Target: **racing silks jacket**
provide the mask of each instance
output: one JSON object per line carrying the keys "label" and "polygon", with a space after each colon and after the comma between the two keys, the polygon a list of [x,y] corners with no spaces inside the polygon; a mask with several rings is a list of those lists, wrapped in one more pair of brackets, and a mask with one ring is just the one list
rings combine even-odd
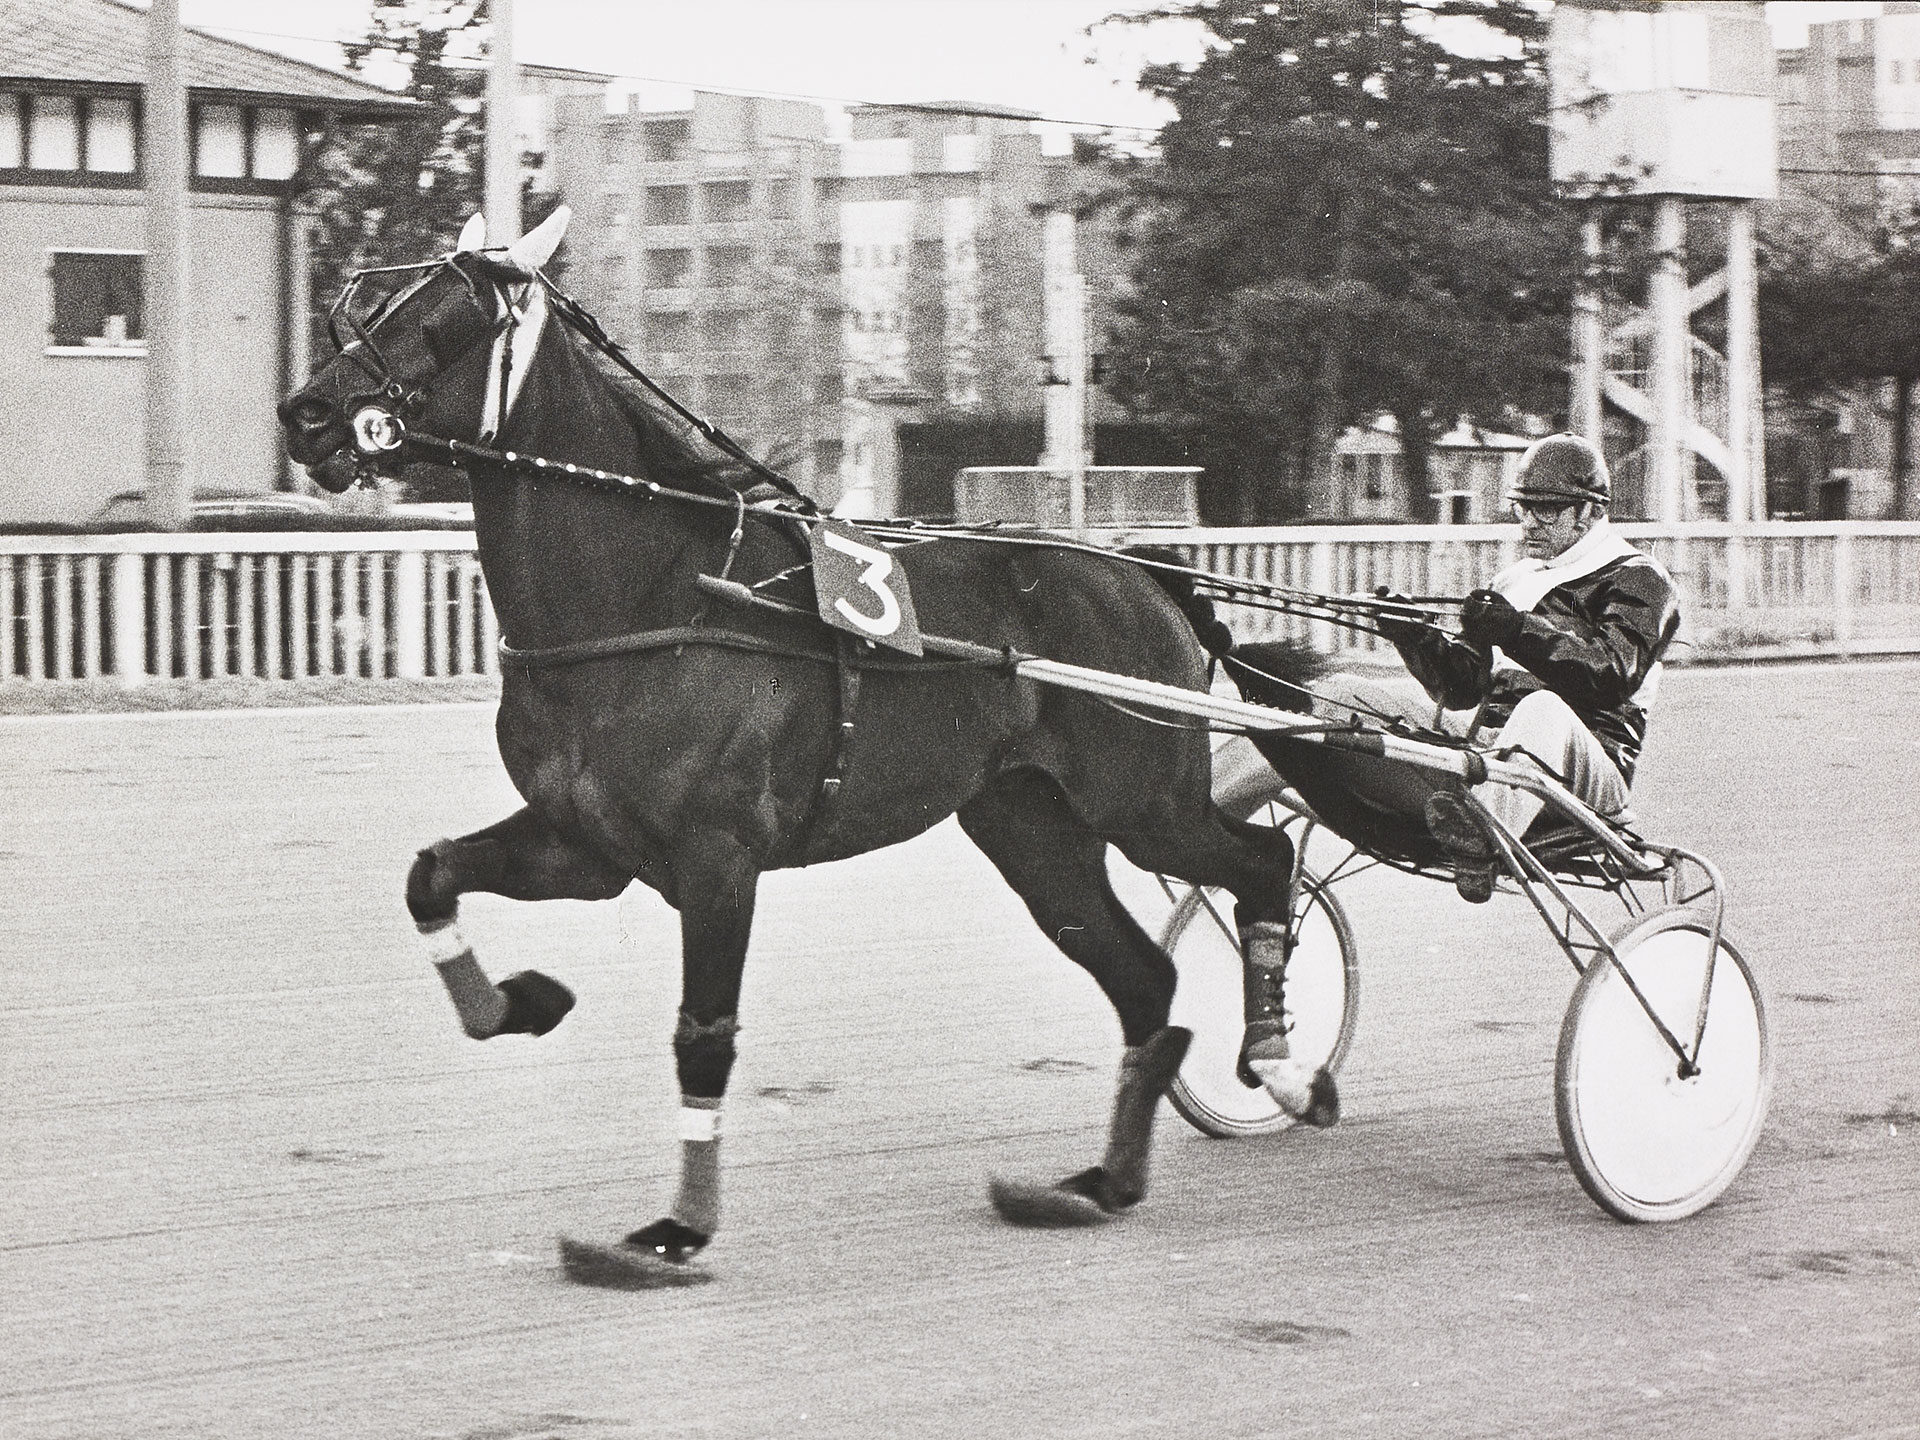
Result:
{"label": "racing silks jacket", "polygon": [[[1557,694],[1596,737],[1629,784],[1642,746],[1663,657],[1679,625],[1678,592],[1664,570],[1651,558],[1609,535],[1598,565],[1552,586],[1527,607],[1527,586],[1510,582],[1530,561],[1502,573],[1492,585],[1523,610],[1520,632],[1511,645],[1488,654],[1443,631],[1427,625],[1393,625],[1390,637],[1412,673],[1437,703],[1452,711],[1479,707],[1477,729],[1498,730],[1524,695],[1543,687]],[[1552,579],[1557,560],[1544,567],[1531,561],[1535,584]]]}

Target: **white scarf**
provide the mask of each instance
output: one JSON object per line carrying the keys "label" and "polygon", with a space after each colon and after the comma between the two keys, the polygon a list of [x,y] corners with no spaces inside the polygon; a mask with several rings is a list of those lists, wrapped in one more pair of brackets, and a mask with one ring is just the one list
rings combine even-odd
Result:
{"label": "white scarf", "polygon": [[[1665,570],[1652,557],[1634,547],[1612,529],[1609,518],[1602,515],[1576,543],[1549,560],[1523,558],[1496,575],[1490,587],[1522,613],[1532,612],[1553,589],[1587,576],[1628,557],[1638,557],[1666,576]],[[1650,711],[1658,690],[1663,665],[1656,661],[1632,699],[1644,711]],[[1493,656],[1495,669],[1525,669],[1496,649]]]}
{"label": "white scarf", "polygon": [[1574,544],[1549,560],[1523,558],[1496,575],[1490,587],[1523,613],[1532,611],[1548,593],[1559,586],[1592,574],[1620,560],[1635,556],[1647,557],[1614,531],[1606,516],[1601,516]]}

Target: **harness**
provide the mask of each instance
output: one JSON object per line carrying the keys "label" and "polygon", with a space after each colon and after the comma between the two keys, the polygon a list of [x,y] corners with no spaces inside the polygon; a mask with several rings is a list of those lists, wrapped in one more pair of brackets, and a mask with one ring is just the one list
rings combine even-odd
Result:
{"label": "harness", "polygon": [[[803,527],[821,512],[791,479],[758,460],[717,426],[681,403],[637,366],[590,312],[536,269],[527,279],[527,299],[517,303],[511,283],[476,273],[464,251],[428,262],[363,269],[353,274],[329,313],[329,331],[342,356],[366,372],[374,388],[346,399],[355,454],[363,480],[382,462],[407,451],[463,468],[475,462],[545,479],[562,479],[634,497],[729,509],[734,519],[719,574],[697,580],[712,597],[816,620],[811,612],[770,600],[759,589],[811,567],[804,563],[751,587],[730,580],[748,516],[784,527]],[[548,315],[557,317],[775,496],[755,499],[728,485],[720,495],[668,486],[653,480],[496,447],[532,355],[532,343],[516,365],[516,340],[525,331],[536,341]],[[518,647],[501,638],[501,662],[528,672],[695,645],[833,664],[836,674],[834,724],[815,799],[794,840],[799,849],[834,814],[849,770],[862,677],[869,670],[926,672],[944,668],[999,668],[1011,673],[1011,653],[956,640],[927,646],[945,659],[878,656],[871,643],[836,629],[812,645],[708,626],[703,604],[691,623],[542,647]],[[482,289],[490,289],[498,303],[485,342],[493,346],[479,443],[438,436],[410,427],[427,403],[424,387],[398,378],[373,331],[445,267],[460,275],[475,306],[484,310]],[[1378,619],[1432,620],[1431,606],[1458,603],[1446,597],[1335,597],[1195,571],[1175,560],[1130,555],[1040,532],[895,520],[860,521],[859,528],[896,547],[942,537],[1055,550],[1072,549],[1187,578],[1197,597],[1267,609],[1377,634]],[[352,301],[369,276],[409,273],[420,276],[382,299],[364,321],[354,315]]]}

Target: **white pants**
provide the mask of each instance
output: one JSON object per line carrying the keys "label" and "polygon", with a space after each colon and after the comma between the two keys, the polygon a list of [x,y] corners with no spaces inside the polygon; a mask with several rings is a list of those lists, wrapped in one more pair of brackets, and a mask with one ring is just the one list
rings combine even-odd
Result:
{"label": "white pants", "polygon": [[[1471,738],[1498,751],[1514,750],[1511,761],[1532,764],[1563,782],[1574,794],[1603,817],[1621,818],[1628,803],[1628,785],[1600,742],[1558,694],[1542,689],[1522,697],[1498,733],[1469,736],[1472,711],[1439,711],[1416,683],[1363,680],[1348,676],[1332,676],[1316,685],[1315,714],[1328,718],[1398,719],[1463,738]],[[1533,793],[1490,781],[1473,788],[1474,795],[1516,836],[1524,834],[1545,804]]]}

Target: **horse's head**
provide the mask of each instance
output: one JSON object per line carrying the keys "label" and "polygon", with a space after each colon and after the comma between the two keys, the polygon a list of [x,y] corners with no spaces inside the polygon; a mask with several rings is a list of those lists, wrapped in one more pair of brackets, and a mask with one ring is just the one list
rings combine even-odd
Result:
{"label": "horse's head", "polygon": [[431,262],[356,272],[328,316],[337,352],[278,407],[290,454],[325,490],[344,491],[357,476],[398,460],[408,428],[445,439],[472,440],[497,433],[509,414],[545,319],[545,293],[537,275],[564,235],[569,213],[564,207],[504,250],[484,250],[484,219],[470,219],[453,253]]}

